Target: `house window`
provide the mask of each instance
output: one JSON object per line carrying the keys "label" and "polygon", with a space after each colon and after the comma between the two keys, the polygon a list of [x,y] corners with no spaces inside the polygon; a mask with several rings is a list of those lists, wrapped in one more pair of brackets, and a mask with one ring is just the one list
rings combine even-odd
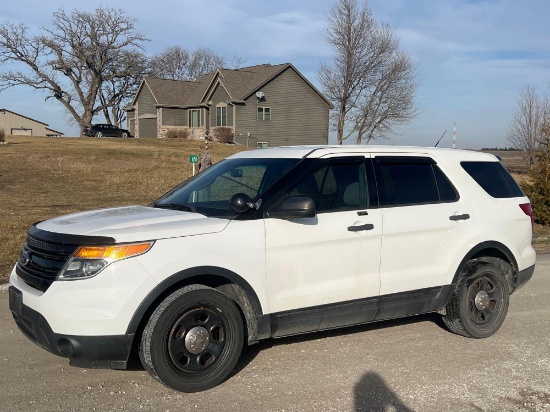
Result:
{"label": "house window", "polygon": [[258,107],[258,112],[257,119],[260,120],[270,120],[271,115],[269,107]]}
{"label": "house window", "polygon": [[269,147],[268,142],[257,142],[257,148],[262,149],[267,148]]}
{"label": "house window", "polygon": [[222,105],[216,107],[216,126],[221,127],[227,126],[227,107],[228,106]]}
{"label": "house window", "polygon": [[193,110],[189,110],[189,127],[195,128],[200,127],[201,123],[200,109],[191,109]]}

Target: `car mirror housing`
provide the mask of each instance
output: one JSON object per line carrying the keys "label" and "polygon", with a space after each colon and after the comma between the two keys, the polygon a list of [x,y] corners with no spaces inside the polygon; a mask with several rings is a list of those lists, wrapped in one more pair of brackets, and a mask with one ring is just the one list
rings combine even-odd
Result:
{"label": "car mirror housing", "polygon": [[251,197],[244,193],[236,193],[230,198],[229,203],[230,207],[235,213],[240,214],[245,212],[249,210],[252,206],[252,202]]}

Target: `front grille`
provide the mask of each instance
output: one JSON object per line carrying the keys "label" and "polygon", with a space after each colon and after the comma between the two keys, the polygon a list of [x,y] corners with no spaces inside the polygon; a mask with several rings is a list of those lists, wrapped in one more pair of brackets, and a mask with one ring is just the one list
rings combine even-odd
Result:
{"label": "front grille", "polygon": [[21,279],[31,286],[42,291],[46,291],[56,278],[67,261],[77,247],[77,245],[72,245],[50,242],[39,239],[29,235],[21,251],[19,259],[16,266],[16,273]]}

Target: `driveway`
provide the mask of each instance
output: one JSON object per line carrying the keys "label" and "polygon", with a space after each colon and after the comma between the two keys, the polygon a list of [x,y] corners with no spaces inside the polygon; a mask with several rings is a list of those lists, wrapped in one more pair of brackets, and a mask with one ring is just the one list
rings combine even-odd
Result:
{"label": "driveway", "polygon": [[8,308],[8,293],[4,286],[0,292],[0,410],[13,411],[137,411],[482,411],[550,411],[550,254],[539,254],[534,279],[512,297],[508,317],[499,332],[491,338],[480,340],[467,339],[450,333],[444,329],[437,315],[425,315],[412,318],[270,341],[246,349],[234,375],[222,385],[206,392],[195,394],[177,393],[159,384],[140,368],[124,371],[80,369],[69,366],[67,360],[50,354],[31,343],[17,329]]}

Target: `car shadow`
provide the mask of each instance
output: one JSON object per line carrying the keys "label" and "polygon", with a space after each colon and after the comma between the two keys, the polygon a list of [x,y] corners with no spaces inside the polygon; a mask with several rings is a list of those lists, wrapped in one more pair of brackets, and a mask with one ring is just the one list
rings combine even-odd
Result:
{"label": "car shadow", "polygon": [[354,410],[357,412],[367,411],[372,412],[381,412],[389,410],[403,412],[411,412],[414,410],[407,406],[387,384],[381,376],[374,372],[369,372],[364,374],[354,388]]}

